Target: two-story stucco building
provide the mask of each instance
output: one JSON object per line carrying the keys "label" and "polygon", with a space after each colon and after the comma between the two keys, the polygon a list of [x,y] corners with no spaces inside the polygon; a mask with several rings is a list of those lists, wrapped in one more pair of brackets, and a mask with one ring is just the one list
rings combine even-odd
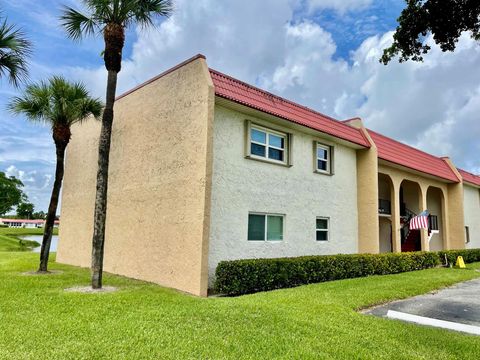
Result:
{"label": "two-story stucco building", "polygon": [[[448,158],[438,158],[366,129],[360,119],[339,121],[208,68],[205,57],[198,55],[120,96],[116,102],[110,162],[107,224],[105,250],[105,271],[150,281],[199,295],[205,296],[217,265],[222,260],[323,254],[453,249],[480,247],[480,177],[456,168]],[[73,128],[72,141],[68,151],[62,202],[62,221],[57,261],[86,267],[90,265],[95,190],[97,146],[100,124],[92,121]],[[408,231],[408,219],[424,210],[430,211],[429,229]]]}

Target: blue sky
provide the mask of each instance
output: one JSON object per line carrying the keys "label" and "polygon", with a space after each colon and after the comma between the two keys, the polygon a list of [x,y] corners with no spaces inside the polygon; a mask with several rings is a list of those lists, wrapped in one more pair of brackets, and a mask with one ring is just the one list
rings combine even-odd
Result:
{"label": "blue sky", "polygon": [[[477,140],[480,133],[477,117],[480,107],[480,46],[467,36],[461,38],[458,51],[453,54],[443,54],[435,46],[424,64],[407,63],[384,66],[377,62],[382,49],[390,43],[396,20],[404,6],[404,0],[205,0],[197,1],[177,0],[175,14],[169,20],[159,20],[157,29],[146,31],[134,28],[128,30],[122,71],[119,80],[119,93],[130,88],[197,53],[204,53],[210,66],[316,109],[339,119],[360,116],[369,127],[437,155],[450,155],[458,166],[476,172],[480,171],[480,163],[476,155],[480,149]],[[104,46],[100,38],[74,43],[66,37],[57,20],[63,4],[81,8],[81,2],[74,0],[58,0],[40,1],[28,0],[0,1],[0,8],[9,21],[20,25],[34,44],[34,53],[31,60],[31,81],[44,79],[54,74],[61,74],[71,79],[85,82],[93,94],[103,98],[105,85],[105,72],[100,54]],[[14,117],[4,109],[9,98],[17,93],[3,78],[0,82],[0,170],[21,178],[28,194],[39,210],[47,209],[54,170],[54,149],[48,127],[28,123],[20,117]]]}

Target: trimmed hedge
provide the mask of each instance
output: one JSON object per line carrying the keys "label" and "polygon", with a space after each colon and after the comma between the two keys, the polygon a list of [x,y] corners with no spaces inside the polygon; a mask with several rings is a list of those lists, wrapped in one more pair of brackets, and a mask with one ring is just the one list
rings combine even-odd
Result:
{"label": "trimmed hedge", "polygon": [[462,256],[465,263],[480,262],[480,249],[465,249],[461,250],[455,250],[439,251],[438,253],[441,263],[444,264],[445,262],[445,255],[447,255],[447,259],[450,264],[455,264],[456,260],[458,256]]}
{"label": "trimmed hedge", "polygon": [[[216,278],[214,288],[219,293],[230,295],[238,295],[270,290],[293,287],[301,285],[342,279],[362,277],[373,275],[384,275],[431,268],[440,264],[439,254],[435,252],[413,252],[411,253],[364,254],[339,255],[311,256],[289,258],[255,259],[227,261],[220,262],[216,269]],[[463,256],[465,260],[471,258]]]}

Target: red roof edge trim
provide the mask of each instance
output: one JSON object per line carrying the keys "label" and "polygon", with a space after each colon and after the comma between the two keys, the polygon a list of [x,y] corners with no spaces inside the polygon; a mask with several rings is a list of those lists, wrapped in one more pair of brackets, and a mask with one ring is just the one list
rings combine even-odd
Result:
{"label": "red roof edge trim", "polygon": [[469,182],[467,183],[473,184],[477,186],[480,186],[480,176],[459,168],[457,168],[462,177],[464,182]]}
{"label": "red roof edge trim", "polygon": [[273,97],[278,100],[282,101],[296,107],[300,108],[304,110],[315,114],[336,122],[341,124],[341,122],[334,118],[319,112],[315,110],[305,106],[299,104],[277,95],[245,82],[237,79],[231,76],[211,68],[209,68],[210,72],[216,73],[216,74],[227,78],[235,82],[262,93],[269,96]]}
{"label": "red roof edge trim", "polygon": [[405,147],[407,147],[417,152],[423,153],[423,154],[436,159],[443,159],[443,157],[438,157],[436,156],[419,149],[416,148],[412,146],[399,141],[382,134],[381,134],[370,129],[367,129],[368,132],[371,133],[378,135],[391,141],[393,141]]}
{"label": "red roof edge trim", "polygon": [[461,179],[451,166],[451,162],[418,149],[368,129],[369,133],[377,147],[378,153],[378,157],[382,159],[411,169],[417,171],[450,181],[458,183]]}
{"label": "red roof edge trim", "polygon": [[[260,107],[241,101],[237,99],[220,94],[216,94],[216,96],[235,102],[248,107],[253,108],[262,112],[270,114],[288,121],[292,121],[290,119],[275,112],[267,111]],[[371,146],[368,140],[362,131],[359,131],[362,137],[365,141],[365,143],[361,143],[353,141],[347,138],[342,137],[339,135],[335,135],[327,134],[332,136],[361,146],[366,148],[370,148]],[[300,125],[313,130],[323,132],[311,126],[303,124],[298,124]],[[331,121],[336,121],[335,119]]]}
{"label": "red roof edge trim", "polygon": [[333,134],[315,127],[315,126],[306,124],[305,122],[297,119],[297,121],[294,116],[289,116],[283,115],[273,110],[246,101],[232,95],[220,92],[215,89],[216,96],[241,104],[278,117],[298,124],[305,127],[328,134],[332,136],[361,146],[367,148],[372,147],[367,137],[361,130],[337,120],[329,116],[302,105],[296,103],[267,91],[254,86],[232,77],[216,70],[210,68],[209,70],[214,78],[214,85],[215,83],[215,77],[222,77],[231,82],[259,93],[266,97],[270,97],[276,101],[287,105],[293,108],[300,109],[309,114],[317,116],[330,123],[334,126],[338,128],[348,129],[356,134],[360,139],[356,140],[339,134]]}
{"label": "red roof edge trim", "polygon": [[125,92],[115,98],[118,100],[132,93],[149,84],[182,67],[189,63],[194,61],[198,59],[202,59],[206,60],[206,57],[202,54],[198,54],[174,66],[154,77]]}

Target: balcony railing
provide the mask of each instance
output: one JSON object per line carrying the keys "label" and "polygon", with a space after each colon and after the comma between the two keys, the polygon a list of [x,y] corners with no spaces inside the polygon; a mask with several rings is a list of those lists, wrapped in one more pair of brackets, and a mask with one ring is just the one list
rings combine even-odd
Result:
{"label": "balcony railing", "polygon": [[439,230],[438,223],[438,216],[434,215],[429,215],[428,222],[429,220],[429,229],[432,230]]}
{"label": "balcony railing", "polygon": [[382,214],[391,215],[391,202],[388,200],[383,199],[379,199],[378,202],[378,210],[379,214]]}

